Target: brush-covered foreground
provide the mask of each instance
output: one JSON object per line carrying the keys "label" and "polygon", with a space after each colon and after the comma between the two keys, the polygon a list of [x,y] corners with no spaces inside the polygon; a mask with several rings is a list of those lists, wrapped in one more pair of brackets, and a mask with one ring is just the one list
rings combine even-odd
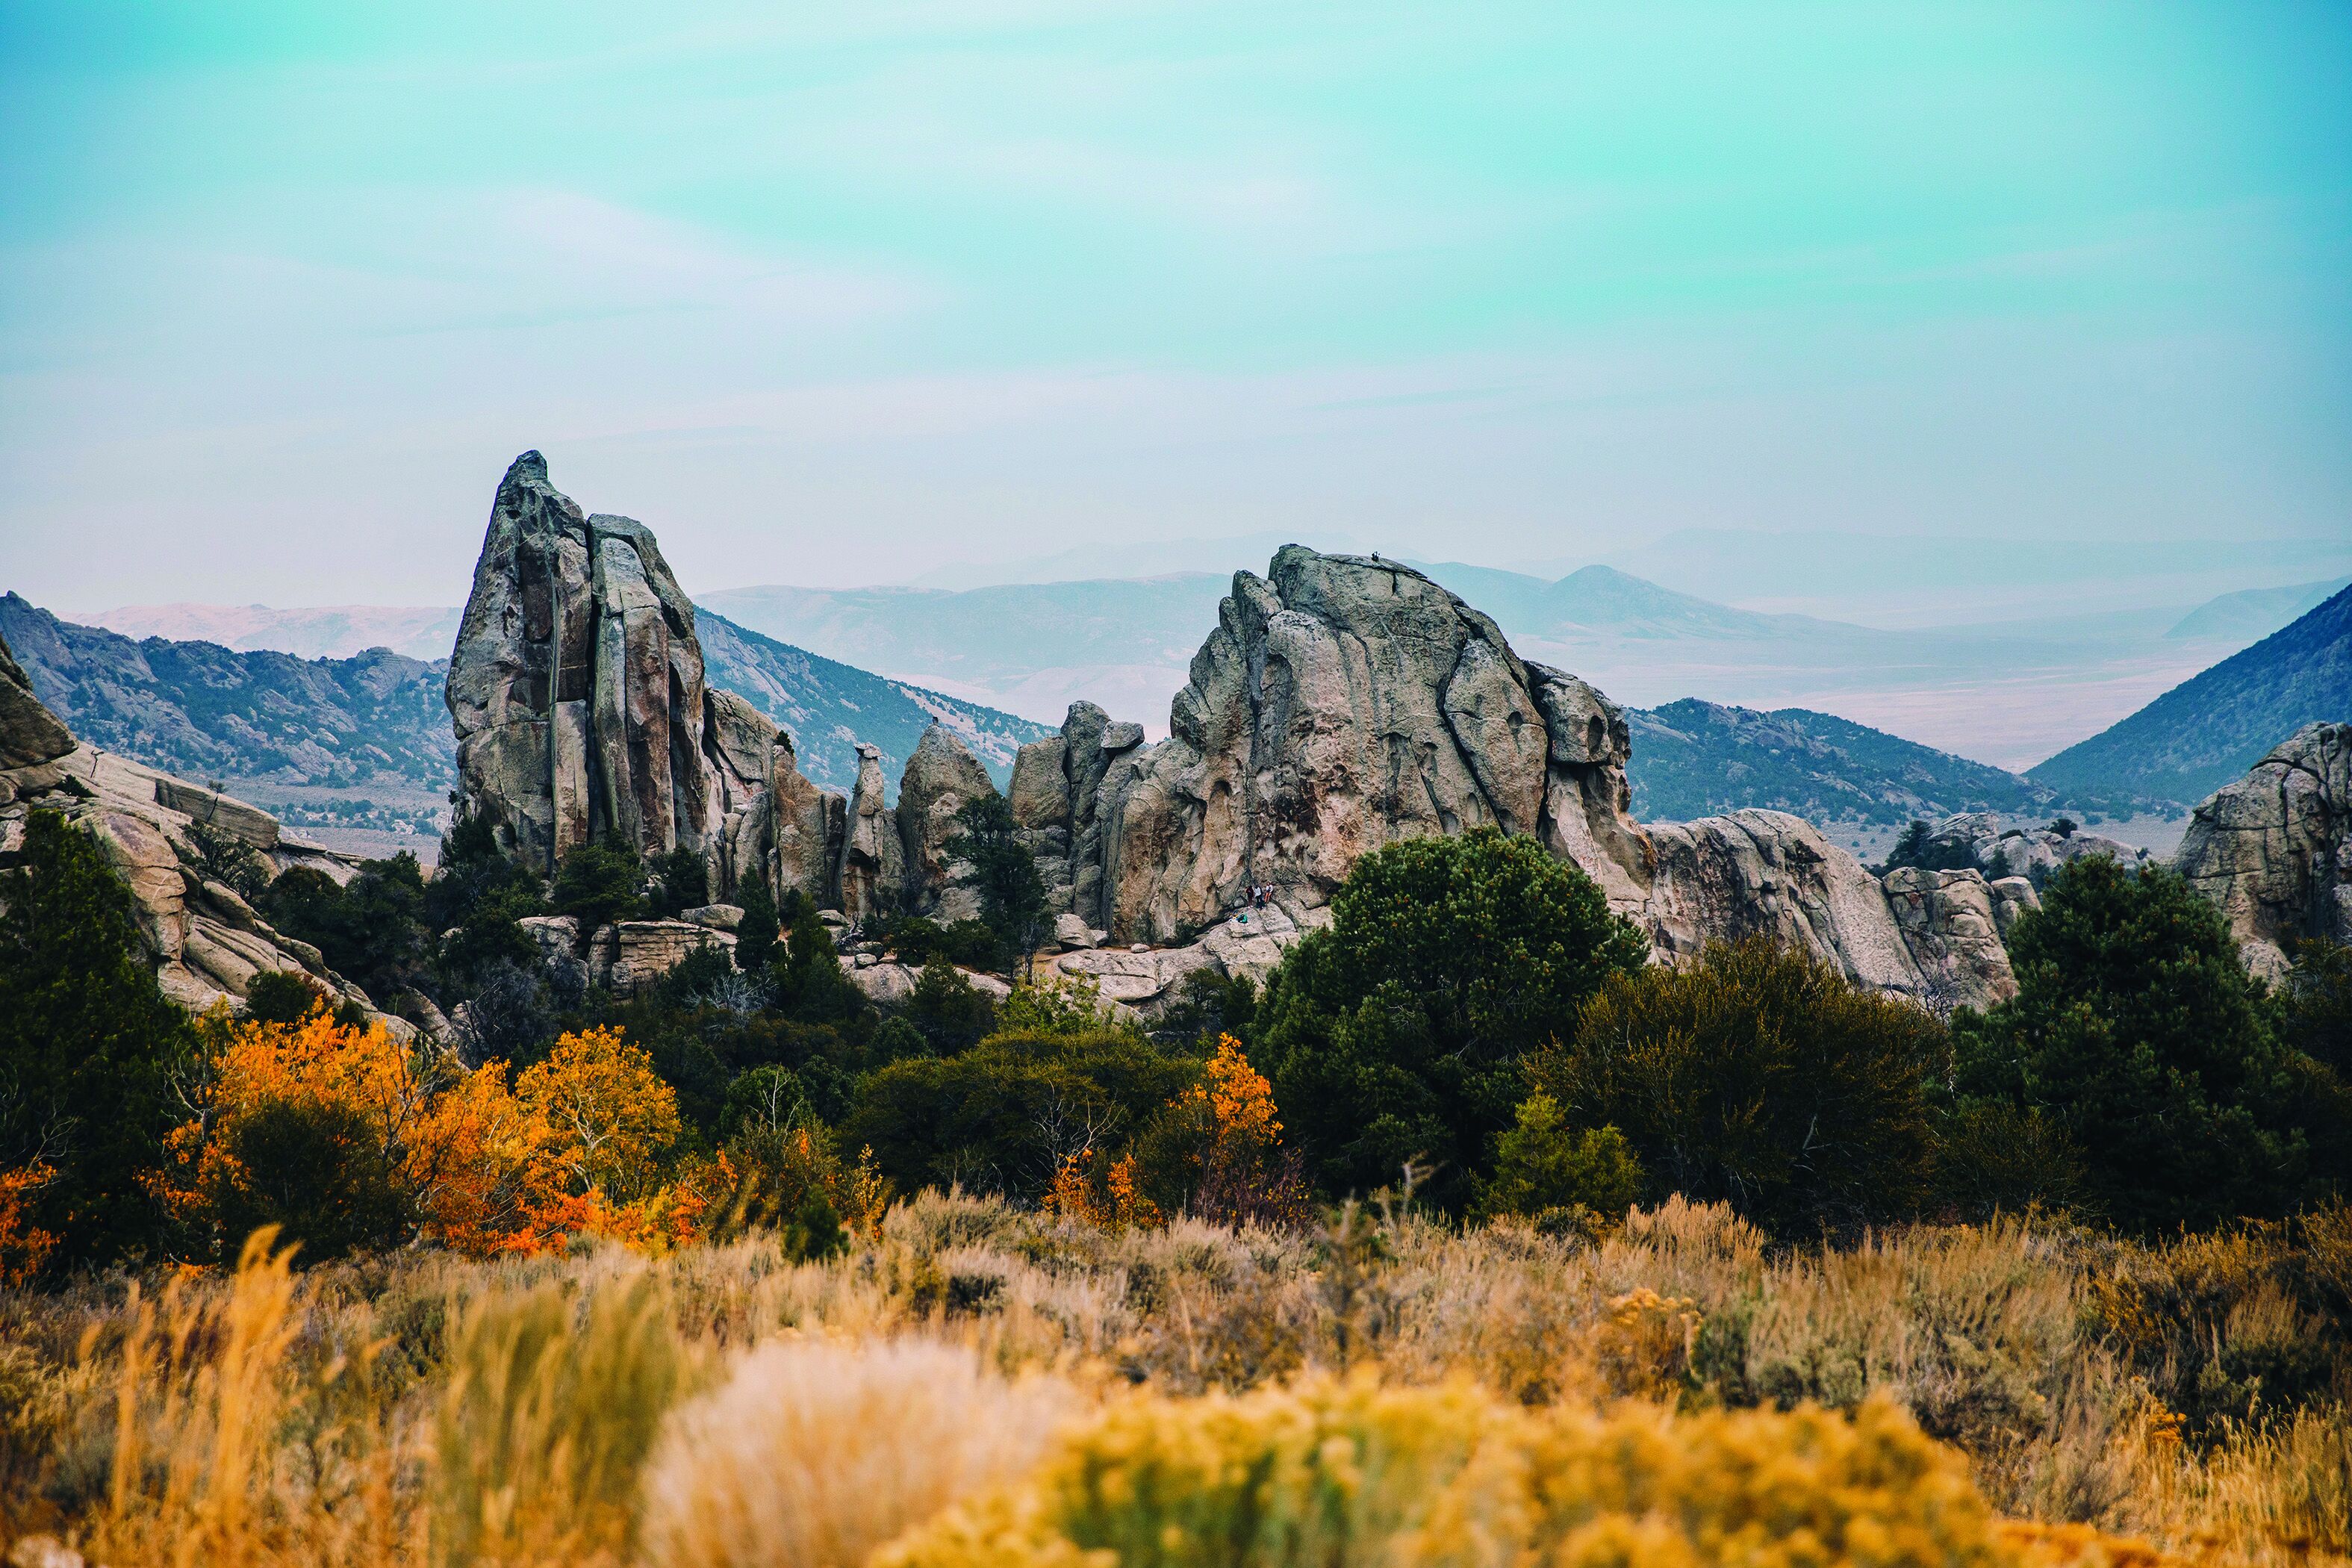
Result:
{"label": "brush-covered foreground", "polygon": [[791,1265],[769,1237],[643,1258],[610,1245],[483,1263],[429,1249],[295,1272],[257,1237],[239,1268],[0,1295],[0,1475],[16,1563],[67,1562],[33,1532],[106,1564],[581,1563],[856,1565],[1492,1563],[1840,1565],[2343,1562],[2352,1548],[2352,1212],[2151,1247],[2032,1223],[1900,1229],[1843,1249],[1776,1249],[1724,1207],[1667,1203],[1595,1242],[1507,1223],[1459,1231],[1394,1207],[1345,1207],[1321,1229],[1117,1228],[933,1192],[896,1207],[833,1258]]}

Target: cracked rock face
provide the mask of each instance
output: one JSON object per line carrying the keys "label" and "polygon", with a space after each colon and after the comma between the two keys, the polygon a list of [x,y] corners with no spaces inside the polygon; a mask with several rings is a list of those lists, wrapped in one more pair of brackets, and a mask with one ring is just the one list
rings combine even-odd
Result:
{"label": "cracked rock face", "polygon": [[66,725],[52,713],[32,690],[29,679],[0,641],[0,770],[12,770],[38,765],[71,752],[76,742]]}
{"label": "cracked rock face", "polygon": [[[1593,877],[1615,910],[1644,927],[1662,960],[1684,963],[1711,942],[1762,933],[1818,954],[1856,983],[1899,994],[1986,1006],[2015,988],[1999,933],[2015,898],[1998,899],[1973,871],[1895,895],[1805,822],[1781,813],[1748,810],[1690,824],[1636,826],[1625,776],[1631,740],[1620,710],[1576,676],[1521,660],[1491,620],[1417,572],[1377,558],[1322,555],[1295,545],[1277,553],[1265,578],[1240,573],[1171,710],[1171,739],[1148,748],[1112,748],[1098,710],[1074,709],[1059,741],[1039,743],[1015,772],[1014,813],[1043,849],[1066,853],[1073,912],[1108,930],[1113,944],[1182,942],[1218,927],[1264,886],[1290,921],[1316,918],[1360,856],[1402,838],[1490,826],[1537,838]],[[1108,758],[1090,798],[1085,784],[1098,757]],[[1098,863],[1099,900],[1088,900],[1088,879]],[[1099,851],[1089,849],[1088,805]]]}
{"label": "cracked rock face", "polygon": [[956,816],[968,801],[998,795],[984,768],[953,732],[935,721],[927,728],[903,771],[895,817],[900,837],[905,879],[904,907],[910,912],[949,922],[978,916],[980,907],[975,892],[958,882],[968,868],[950,857],[947,845],[962,831]]}
{"label": "cracked rock face", "polygon": [[1643,854],[1623,806],[1622,718],[1581,681],[1521,661],[1492,621],[1417,572],[1373,558],[1324,555],[1293,545],[1276,554],[1265,579],[1241,573],[1171,709],[1170,740],[1117,759],[1100,785],[1102,915],[1115,940],[1171,940],[1213,925],[1261,884],[1297,910],[1323,906],[1360,855],[1403,837],[1460,832],[1483,824],[1586,847],[1618,872],[1610,891],[1631,903]]}
{"label": "cracked rock face", "polygon": [[715,890],[728,890],[737,868],[729,838],[765,782],[765,759],[775,727],[744,702],[707,689],[692,606],[664,561],[649,529],[627,518],[587,513],[550,484],[544,460],[535,451],[518,458],[499,486],[451,663],[446,694],[457,738],[460,815],[488,817],[503,847],[539,870],[551,873],[564,854],[601,834],[617,834],[649,857],[686,846],[710,859]]}
{"label": "cracked rock face", "polygon": [[2174,860],[2175,868],[2222,910],[2250,969],[2273,978],[2290,967],[2289,944],[2308,936],[2352,942],[2352,724],[2316,723],[2305,726],[2269,752],[2245,777],[2220,790],[2199,805]]}
{"label": "cracked rock face", "polygon": [[894,812],[886,804],[886,785],[878,748],[866,742],[856,746],[859,763],[856,785],[846,804],[845,831],[834,881],[842,912],[851,922],[861,922],[874,914],[894,912],[905,874],[903,847]]}

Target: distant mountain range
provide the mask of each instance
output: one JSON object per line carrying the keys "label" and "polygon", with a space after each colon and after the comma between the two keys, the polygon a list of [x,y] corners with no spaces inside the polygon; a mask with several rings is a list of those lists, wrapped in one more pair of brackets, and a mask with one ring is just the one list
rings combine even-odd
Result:
{"label": "distant mountain range", "polygon": [[1847,822],[1894,825],[1964,811],[2039,815],[2064,804],[2127,811],[2128,803],[2061,801],[2056,792],[2014,773],[1938,751],[1831,715],[1793,709],[1767,712],[1685,700],[1658,709],[1628,710],[1633,752],[1629,770],[1634,814],[1641,821],[1687,820],[1753,805],[1785,810],[1819,823]]}
{"label": "distant mountain range", "polygon": [[[2180,686],[2180,679],[2342,589],[2333,581],[2227,594],[2195,607],[1903,632],[1721,605],[1607,566],[1587,566],[1556,580],[1451,562],[1422,569],[1496,619],[1528,655],[1575,669],[1628,704],[1638,722],[1633,779],[1638,812],[1649,820],[1686,818],[1744,805],[1769,805],[1825,821],[1893,822],[1961,808],[2126,810],[2135,798],[2193,804],[2295,727],[2281,715],[2346,716],[2326,637],[2289,638],[2258,659],[2253,647]],[[932,716],[951,724],[1002,781],[1015,749],[1081,696],[1161,733],[1168,704],[1228,586],[1225,575],[1182,572],[1153,577],[1000,584],[969,589],[752,587],[709,594],[700,605],[713,681],[743,693],[802,739],[803,767],[830,788],[854,780],[853,735],[880,746],[892,776]],[[1889,733],[1883,713],[1911,733],[1949,733],[1962,700],[2058,730],[2068,717],[2037,680],[2095,693],[2098,722],[2155,689],[2152,676],[2179,687],[2143,712],[2021,774]],[[108,613],[144,626],[205,627],[246,640],[320,641],[406,626],[419,638],[457,611],[172,606]],[[2231,675],[2231,713],[2165,720],[2230,669],[2261,676]],[[1811,701],[1702,702],[1682,696],[1794,689],[1821,693]],[[1822,712],[1825,698],[1882,728]],[[444,735],[435,676],[428,721]]]}
{"label": "distant mountain range", "polygon": [[274,650],[309,658],[349,657],[378,646],[418,660],[446,659],[454,643],[463,611],[457,606],[350,605],[278,609],[257,604],[241,606],[178,603],[127,606],[66,618],[140,639],[150,637],[211,643],[234,651]]}
{"label": "distant mountain range", "polygon": [[446,790],[454,782],[454,742],[442,693],[446,668],[378,649],[343,659],[306,659],[275,650],[235,651],[213,643],[148,638],[138,642],[115,632],[64,622],[11,593],[0,597],[0,631],[39,696],[84,741],[191,779],[268,778],[340,787],[362,785],[381,778],[427,790]]}
{"label": "distant mountain range", "polygon": [[2129,789],[2186,802],[2197,802],[2245,772],[2273,746],[2307,722],[2352,721],[2352,587],[2345,587],[2284,628],[2172,689],[2120,722],[2030,770],[2033,781],[2060,790],[2087,786]]}
{"label": "distant mountain range", "polygon": [[[42,699],[87,742],[191,778],[264,781],[279,785],[446,791],[455,781],[454,737],[443,694],[447,660],[420,661],[377,647],[352,658],[307,659],[274,650],[233,650],[211,642],[143,638],[63,621],[12,593],[0,597],[0,631]],[[1002,785],[1019,745],[1048,732],[1034,722],[804,653],[707,613],[697,617],[711,682],[745,697],[793,733],[803,773],[824,786],[845,791],[856,782],[856,742],[876,744],[893,784],[924,730],[935,718],[957,731]]]}

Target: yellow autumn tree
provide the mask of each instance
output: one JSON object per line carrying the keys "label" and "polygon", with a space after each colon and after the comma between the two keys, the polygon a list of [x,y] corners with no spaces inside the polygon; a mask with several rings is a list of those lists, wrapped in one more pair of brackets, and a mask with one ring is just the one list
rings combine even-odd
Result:
{"label": "yellow autumn tree", "polygon": [[1164,1206],[1181,1206],[1220,1224],[1296,1225],[1311,1216],[1311,1206],[1299,1161],[1281,1143],[1282,1124],[1269,1080],[1251,1065],[1240,1040],[1222,1034],[1197,1083],[1172,1101],[1137,1141],[1142,1183],[1160,1196]]}
{"label": "yellow autumn tree", "polygon": [[559,1158],[575,1196],[599,1193],[622,1205],[645,1198],[654,1191],[661,1157],[675,1144],[682,1130],[675,1091],[656,1074],[648,1053],[625,1042],[620,1029],[607,1027],[563,1036],[545,1059],[524,1071],[515,1084],[515,1095],[533,1112],[544,1118],[559,1140]]}

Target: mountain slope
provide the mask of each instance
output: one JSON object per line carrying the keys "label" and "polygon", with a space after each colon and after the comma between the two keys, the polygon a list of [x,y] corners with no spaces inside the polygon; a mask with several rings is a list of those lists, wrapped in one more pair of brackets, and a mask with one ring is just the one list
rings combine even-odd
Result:
{"label": "mountain slope", "polygon": [[42,699],[86,742],[188,778],[240,778],[346,788],[382,781],[439,792],[454,783],[454,742],[441,695],[446,661],[429,664],[378,648],[351,658],[307,660],[278,651],[234,651],[212,643],[130,638],[114,632],[63,622],[12,593],[0,597],[0,629]]}
{"label": "mountain slope", "polygon": [[2123,721],[2028,770],[2032,780],[2057,789],[2128,789],[2194,804],[2249,769],[2271,748],[2308,721],[2352,720],[2352,588],[2343,589],[2282,630],[2175,688]]}
{"label": "mountain slope", "polygon": [[2037,814],[2056,804],[2055,792],[2014,774],[1830,715],[1794,708],[1765,712],[1685,699],[1651,710],[1628,710],[1633,748],[1628,769],[1636,818],[1646,821],[1686,820],[1753,805],[1788,811],[1813,821],[1892,824],[1972,810]]}
{"label": "mountain slope", "polygon": [[[273,650],[235,651],[209,642],[142,639],[60,620],[12,593],[0,599],[0,630],[45,701],[90,743],[186,776],[262,780],[284,785],[342,788],[400,785],[439,794],[455,783],[454,738],[443,693],[447,660],[422,662],[377,648],[348,659],[305,659]],[[924,729],[935,717],[959,734],[1003,786],[1018,745],[1048,733],[1043,725],[802,652],[706,613],[697,617],[712,685],[739,692],[793,733],[803,773],[824,786],[846,791],[855,782],[856,741],[877,744],[893,784]]]}
{"label": "mountain slope", "polygon": [[2171,626],[2165,635],[2169,641],[2228,641],[2240,647],[2284,628],[2352,583],[2352,578],[2337,578],[2321,582],[2237,592],[2211,598]]}
{"label": "mountain slope", "polygon": [[1039,723],[814,655],[750,630],[699,605],[695,619],[709,683],[744,697],[793,735],[803,773],[824,787],[847,793],[856,778],[856,743],[861,741],[877,746],[892,789],[925,729],[935,718],[959,735],[1002,788],[1007,786],[1014,753],[1020,745],[1054,732]]}

